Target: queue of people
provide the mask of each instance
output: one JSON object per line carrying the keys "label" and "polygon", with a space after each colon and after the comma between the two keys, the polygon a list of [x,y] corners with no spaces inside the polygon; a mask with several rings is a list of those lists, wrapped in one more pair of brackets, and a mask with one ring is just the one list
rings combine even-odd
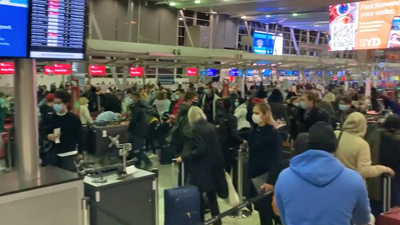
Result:
{"label": "queue of people", "polygon": [[[44,95],[41,106],[40,135],[41,143],[50,141],[52,150],[42,160],[46,159],[46,163],[71,171],[75,170],[73,160],[81,158],[84,146],[82,138],[82,124],[91,124],[103,121],[120,121],[124,116],[129,122],[128,132],[133,154],[129,156],[137,158],[136,166],[148,169],[152,164],[150,157],[159,147],[154,142],[168,142],[174,153],[176,161],[181,163],[178,178],[185,171],[183,181],[179,179],[179,185],[191,184],[197,187],[201,196],[207,195],[208,203],[202,200],[202,215],[209,208],[213,217],[219,214],[217,197],[226,197],[227,189],[225,172],[235,177],[234,169],[236,165],[237,151],[240,147],[247,146],[246,171],[248,191],[245,195],[248,199],[257,196],[260,190],[265,191],[274,190],[275,196],[268,196],[253,205],[258,212],[261,225],[283,224],[287,225],[308,224],[368,224],[373,215],[378,216],[381,212],[382,193],[379,187],[382,183],[381,175],[394,176],[400,169],[400,154],[396,152],[400,137],[400,120],[393,102],[385,96],[383,106],[377,104],[376,89],[372,88],[371,107],[378,112],[383,107],[390,108],[394,114],[388,117],[378,135],[367,135],[367,121],[364,114],[368,107],[363,94],[350,90],[348,97],[339,86],[327,88],[324,96],[314,84],[296,85],[290,91],[270,84],[265,91],[263,85],[255,85],[242,96],[238,90],[232,89],[229,98],[221,98],[217,89],[210,83],[196,90],[180,88],[173,92],[151,84],[143,88],[127,87],[122,98],[113,88],[105,92],[93,86],[86,89],[80,99],[80,116],[69,111],[71,96],[67,90],[60,89],[47,92],[46,88],[41,87],[40,92]],[[283,157],[283,141],[289,136],[295,143],[291,161]],[[262,187],[255,187],[251,180],[269,174]],[[165,124],[168,135],[161,135],[155,128]],[[394,204],[400,204],[400,189],[394,196]],[[400,180],[394,178],[393,186],[400,188]],[[161,120],[165,113],[168,117],[166,121]],[[98,111],[96,120],[91,118]],[[307,207],[301,207],[310,201]],[[143,149],[144,142],[148,148]],[[213,223],[219,225],[221,221]]]}

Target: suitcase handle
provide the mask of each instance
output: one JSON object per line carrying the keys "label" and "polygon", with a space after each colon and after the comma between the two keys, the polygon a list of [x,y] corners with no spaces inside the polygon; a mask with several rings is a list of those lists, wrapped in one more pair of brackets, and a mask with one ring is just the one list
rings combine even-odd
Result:
{"label": "suitcase handle", "polygon": [[[175,164],[182,164],[181,165],[181,182],[183,186],[185,184],[184,179],[185,175],[184,177],[184,165],[183,161],[182,163],[177,163],[176,160],[177,159],[172,159],[172,179],[173,181],[176,180],[175,175]],[[177,186],[179,186],[178,184]]]}

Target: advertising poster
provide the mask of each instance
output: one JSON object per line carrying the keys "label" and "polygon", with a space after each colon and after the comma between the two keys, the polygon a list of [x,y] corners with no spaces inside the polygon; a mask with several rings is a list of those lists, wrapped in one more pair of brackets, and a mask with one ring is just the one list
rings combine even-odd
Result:
{"label": "advertising poster", "polygon": [[330,18],[330,27],[329,32],[330,36],[329,45],[329,50],[333,51],[352,50],[378,49],[393,48],[400,48],[400,0],[374,0],[352,3],[347,3],[330,6],[329,10]]}
{"label": "advertising poster", "polygon": [[0,57],[26,57],[27,53],[27,42],[28,20],[28,0],[0,0]]}
{"label": "advertising poster", "polygon": [[79,116],[80,112],[80,103],[79,105],[80,94],[79,81],[77,80],[71,80],[71,84],[70,88],[71,94],[71,101],[70,103],[71,111],[75,114]]}

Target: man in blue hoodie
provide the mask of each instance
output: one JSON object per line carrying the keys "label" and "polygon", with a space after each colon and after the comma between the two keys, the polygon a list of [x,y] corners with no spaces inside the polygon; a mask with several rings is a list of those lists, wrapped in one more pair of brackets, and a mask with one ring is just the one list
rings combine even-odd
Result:
{"label": "man in blue hoodie", "polygon": [[283,224],[288,225],[339,225],[360,224],[368,224],[370,220],[370,209],[367,191],[362,178],[357,172],[346,168],[333,156],[337,143],[335,135],[331,126],[325,122],[318,122],[309,129],[308,150],[303,153],[292,158],[290,162],[290,167],[281,172],[275,187],[275,199]]}

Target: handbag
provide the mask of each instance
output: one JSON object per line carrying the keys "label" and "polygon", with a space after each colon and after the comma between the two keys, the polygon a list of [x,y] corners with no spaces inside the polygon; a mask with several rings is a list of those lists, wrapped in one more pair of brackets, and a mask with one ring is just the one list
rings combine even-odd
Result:
{"label": "handbag", "polygon": [[226,203],[232,207],[233,207],[239,204],[240,202],[239,196],[234,186],[231,178],[229,174],[225,172],[225,179],[227,183],[228,187],[228,194],[229,194],[227,199],[225,199]]}

